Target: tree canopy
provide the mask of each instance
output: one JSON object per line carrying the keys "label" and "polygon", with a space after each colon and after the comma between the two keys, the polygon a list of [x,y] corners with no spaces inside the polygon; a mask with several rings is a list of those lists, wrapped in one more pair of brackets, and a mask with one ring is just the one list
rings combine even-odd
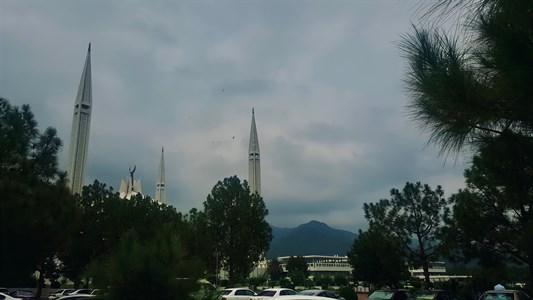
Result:
{"label": "tree canopy", "polygon": [[133,230],[125,233],[121,238],[111,253],[92,263],[89,268],[89,273],[95,285],[106,292],[105,299],[149,299],[157,295],[157,299],[192,299],[190,295],[198,288],[198,280],[203,273],[198,260],[188,258],[182,242],[175,228],[169,225],[161,226],[152,238],[143,239]]}
{"label": "tree canopy", "polygon": [[229,273],[229,281],[230,285],[240,279],[247,278],[252,270],[255,263],[261,259],[268,249],[272,236],[272,231],[270,226],[264,218],[269,214],[262,197],[256,193],[251,194],[247,181],[241,182],[237,175],[218,181],[204,203],[203,217],[197,220],[204,222],[205,234],[210,245],[206,245],[210,251],[212,257],[218,256],[218,261],[224,264]]}
{"label": "tree canopy", "polygon": [[485,148],[474,158],[472,167],[464,172],[467,183],[467,188],[454,195],[452,199],[454,203],[453,212],[454,217],[449,224],[448,235],[448,240],[457,245],[463,257],[469,259],[488,257],[492,264],[497,259],[529,265],[530,278],[533,274],[533,170],[533,141],[518,143],[505,141],[516,137],[503,135],[499,137],[500,143],[495,143]]}
{"label": "tree canopy", "polygon": [[309,275],[308,265],[306,259],[302,256],[290,256],[287,261],[286,270],[287,268],[288,277],[290,277],[292,282],[296,285],[300,286],[305,284],[305,280]]}
{"label": "tree canopy", "polygon": [[388,234],[379,227],[375,227],[364,232],[360,230],[358,236],[355,240],[350,250],[347,254],[350,264],[354,270],[352,275],[355,282],[360,281],[368,282],[376,286],[387,286],[398,287],[399,282],[408,278],[409,275],[406,269],[404,247],[401,240],[392,235]]}
{"label": "tree canopy", "polygon": [[153,238],[162,227],[170,225],[181,232],[184,227],[181,215],[171,206],[157,203],[150,198],[137,195],[129,200],[121,199],[118,194],[105,184],[96,181],[92,184],[84,187],[81,196],[77,196],[76,202],[81,211],[79,223],[74,234],[75,243],[71,244],[66,250],[61,253],[60,258],[64,265],[63,270],[64,274],[78,285],[85,274],[87,265],[92,262],[110,254],[126,232],[132,231],[141,242]]}
{"label": "tree canopy", "polygon": [[373,230],[389,232],[402,247],[410,264],[423,267],[426,284],[429,283],[429,263],[437,258],[443,246],[443,242],[440,238],[443,222],[449,219],[449,210],[441,185],[434,190],[427,184],[423,185],[419,182],[415,183],[407,182],[403,190],[391,189],[391,199],[382,199],[376,203],[364,203],[365,218],[369,221],[370,229]]}
{"label": "tree canopy", "polygon": [[[2,267],[0,273],[0,282],[6,285],[28,284],[35,270],[41,270],[41,276],[47,261],[51,261],[56,254],[65,247],[73,228],[70,224],[75,224],[78,210],[65,184],[65,173],[58,169],[58,153],[62,145],[55,129],[50,127],[41,134],[37,127],[37,122],[28,105],[24,105],[20,108],[12,105],[5,98],[0,98],[0,194],[3,198],[0,202],[0,263]],[[43,278],[39,286],[42,287]]]}
{"label": "tree canopy", "polygon": [[[405,35],[400,45],[409,65],[405,81],[410,97],[408,108],[414,121],[430,133],[430,142],[434,142],[440,146],[443,152],[460,150],[467,146],[477,147],[491,138],[507,132],[525,139],[533,138],[533,50],[533,27],[531,20],[533,5],[529,0],[506,1],[492,0],[473,1],[440,0],[433,11],[440,7],[449,7],[461,9],[467,7],[462,35],[449,36],[444,33],[436,26],[429,25],[425,28],[415,27],[412,33]],[[457,9],[448,13],[458,13]]]}
{"label": "tree canopy", "polygon": [[[531,158],[533,138],[533,21],[533,2],[529,0],[502,1],[498,0],[440,0],[435,2],[427,14],[428,18],[435,18],[424,26],[415,27],[412,33],[405,35],[400,44],[409,66],[405,82],[410,96],[408,106],[412,119],[431,134],[428,142],[437,144],[443,152],[456,153],[467,148],[473,153],[472,165],[465,173],[468,187],[454,196],[454,219],[448,233],[466,258],[490,257],[522,262],[529,265],[530,280],[533,280],[532,212],[533,202],[533,163]],[[443,12],[445,17],[451,14],[460,14],[460,34],[448,35],[438,26]]]}

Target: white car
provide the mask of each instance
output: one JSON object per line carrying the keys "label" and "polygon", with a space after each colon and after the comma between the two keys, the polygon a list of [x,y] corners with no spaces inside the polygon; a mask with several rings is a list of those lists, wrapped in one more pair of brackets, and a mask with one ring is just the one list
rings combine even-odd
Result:
{"label": "white car", "polygon": [[298,295],[311,296],[318,296],[324,298],[324,297],[327,298],[343,300],[345,299],[342,297],[340,297],[327,290],[323,290],[313,289],[311,290],[305,290],[298,293]]}
{"label": "white car", "polygon": [[53,300],[53,299],[57,299],[59,298],[75,291],[75,289],[61,289],[53,293],[50,293],[48,299]]}
{"label": "white car", "polygon": [[222,291],[221,295],[220,300],[254,300],[257,295],[255,292],[247,288],[227,288]]}
{"label": "white car", "polygon": [[92,290],[90,289],[78,289],[68,294],[69,295],[88,295],[92,293]]}
{"label": "white car", "polygon": [[291,289],[285,288],[271,288],[263,290],[259,293],[257,297],[254,297],[255,300],[261,300],[272,299],[272,297],[285,296],[295,295],[298,293],[297,292]]}
{"label": "white car", "polygon": [[58,298],[58,300],[82,300],[94,298],[96,297],[95,295],[87,294],[77,294],[75,295],[68,295]]}
{"label": "white car", "polygon": [[3,300],[20,300],[19,298],[15,298],[5,293],[1,293],[0,291],[0,299]]}

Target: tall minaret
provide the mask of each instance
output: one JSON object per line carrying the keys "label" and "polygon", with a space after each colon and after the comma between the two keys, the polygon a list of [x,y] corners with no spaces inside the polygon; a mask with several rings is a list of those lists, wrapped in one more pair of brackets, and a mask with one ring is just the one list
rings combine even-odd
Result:
{"label": "tall minaret", "polygon": [[249,146],[249,182],[251,194],[257,192],[260,196],[261,192],[260,167],[260,154],[258,136],[255,121],[255,117],[254,110],[252,107],[252,118],[250,135]]}
{"label": "tall minaret", "polygon": [[84,184],[84,175],[87,160],[89,137],[92,103],[91,63],[91,59],[90,55],[91,49],[91,44],[89,43],[88,50],[75,104],[70,144],[69,159],[67,170],[68,181],[68,185],[72,193],[77,194],[81,194],[82,188]]}
{"label": "tall minaret", "polygon": [[157,181],[156,186],[155,197],[155,201],[156,201],[160,203],[165,203],[166,199],[164,198],[166,197],[165,190],[165,178],[164,157],[164,148],[162,148],[160,163]]}

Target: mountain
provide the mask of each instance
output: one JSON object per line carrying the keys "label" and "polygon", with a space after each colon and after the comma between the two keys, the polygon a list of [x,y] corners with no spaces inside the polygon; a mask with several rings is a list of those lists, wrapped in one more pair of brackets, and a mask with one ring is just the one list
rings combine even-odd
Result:
{"label": "mountain", "polygon": [[348,231],[331,228],[327,224],[313,220],[308,223],[300,225],[295,228],[282,228],[271,226],[273,235],[269,251],[267,253],[267,258],[272,259],[281,256],[314,255],[335,255],[344,256],[350,249],[357,234]]}

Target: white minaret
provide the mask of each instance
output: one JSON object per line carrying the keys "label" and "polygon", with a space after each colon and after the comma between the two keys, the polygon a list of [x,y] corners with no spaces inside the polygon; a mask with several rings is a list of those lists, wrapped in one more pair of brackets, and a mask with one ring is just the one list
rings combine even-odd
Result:
{"label": "white minaret", "polygon": [[260,196],[261,194],[260,165],[260,156],[258,136],[255,121],[255,117],[254,110],[252,107],[252,118],[250,135],[249,146],[249,182],[251,194],[257,192]]}
{"label": "white minaret", "polygon": [[73,194],[81,194],[82,189],[84,182],[85,169],[87,160],[90,126],[92,103],[91,63],[91,59],[90,55],[91,49],[91,44],[89,44],[88,50],[75,104],[72,127],[70,144],[69,159],[67,168],[68,186]]}
{"label": "white minaret", "polygon": [[166,202],[165,196],[166,198],[165,189],[165,178],[164,157],[164,148],[162,148],[160,163],[157,181],[156,186],[155,197],[155,201],[159,202],[160,203],[166,203],[165,200]]}

